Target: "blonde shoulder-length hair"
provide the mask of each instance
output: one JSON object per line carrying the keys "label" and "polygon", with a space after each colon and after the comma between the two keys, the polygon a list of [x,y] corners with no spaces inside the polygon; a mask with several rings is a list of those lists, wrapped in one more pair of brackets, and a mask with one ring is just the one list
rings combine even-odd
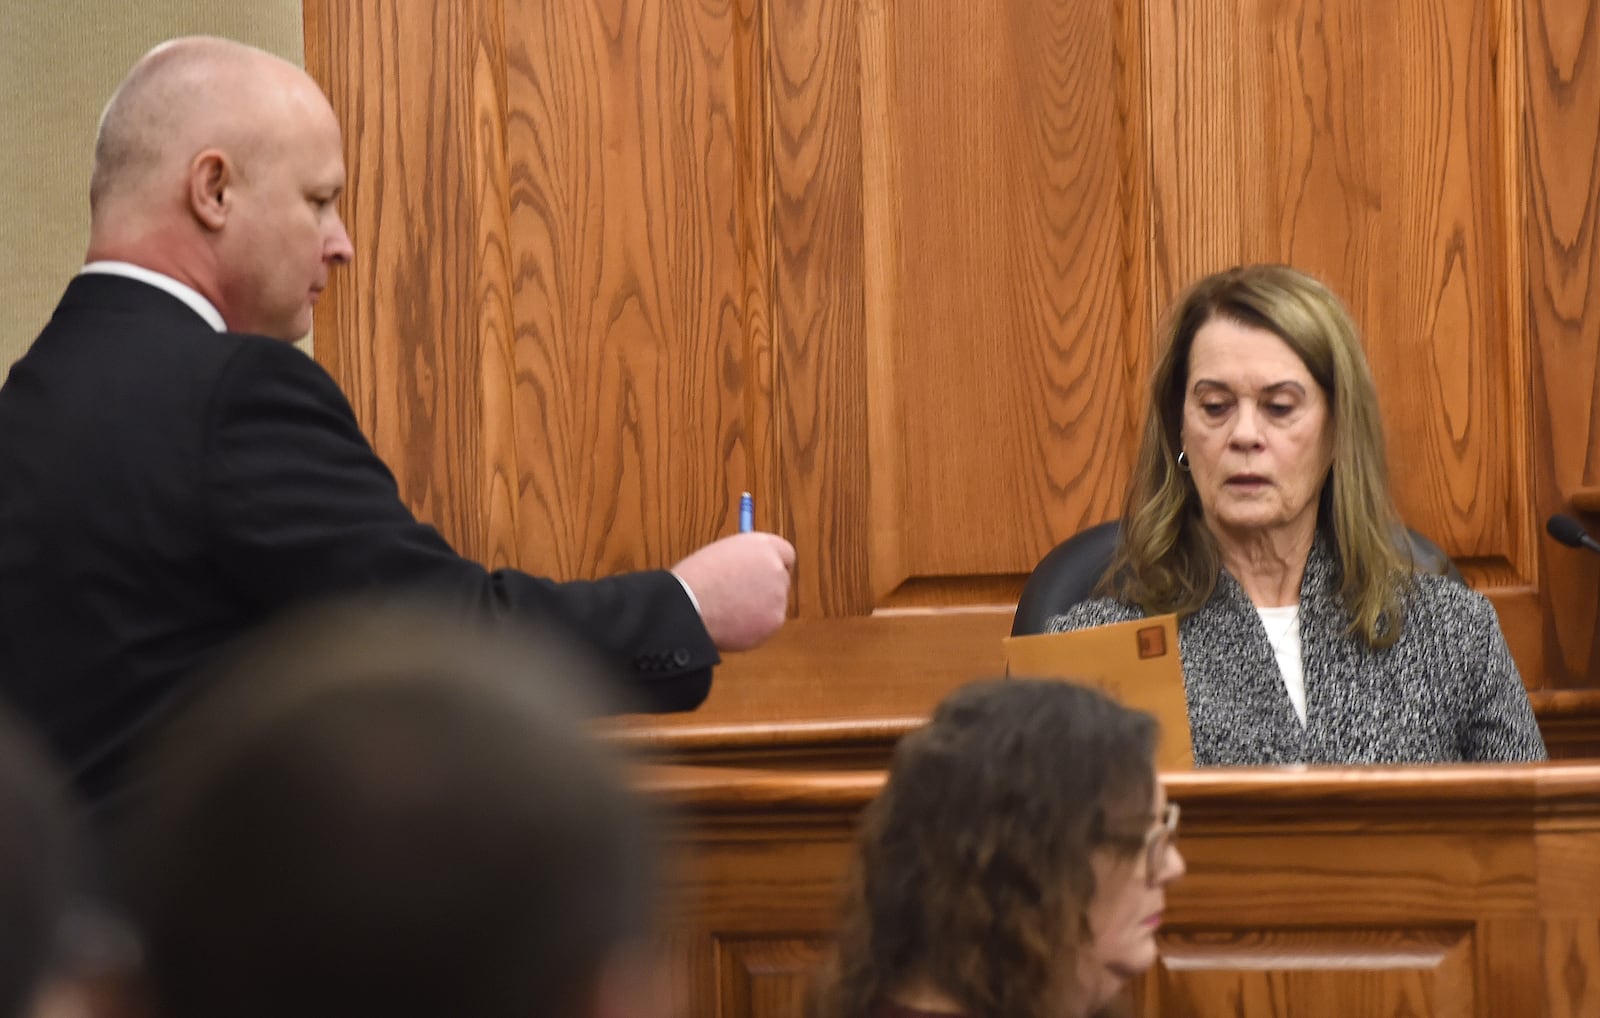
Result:
{"label": "blonde shoulder-length hair", "polygon": [[1352,619],[1350,631],[1375,648],[1393,645],[1403,626],[1402,596],[1415,571],[1390,491],[1382,426],[1370,371],[1351,318],[1339,299],[1317,279],[1285,265],[1253,265],[1221,271],[1192,285],[1167,316],[1162,353],[1154,370],[1142,442],[1123,515],[1119,545],[1101,590],[1152,614],[1193,614],[1211,597],[1222,565],[1216,541],[1202,520],[1200,502],[1188,475],[1178,464],[1190,352],[1199,328],[1217,318],[1268,331],[1283,339],[1303,362],[1328,399],[1333,437],[1333,462],[1319,498],[1318,529],[1332,549],[1340,571],[1340,593]]}

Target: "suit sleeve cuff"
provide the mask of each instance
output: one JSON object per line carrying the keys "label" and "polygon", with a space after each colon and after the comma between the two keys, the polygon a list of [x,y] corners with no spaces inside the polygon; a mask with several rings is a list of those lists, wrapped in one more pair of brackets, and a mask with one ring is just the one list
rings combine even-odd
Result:
{"label": "suit sleeve cuff", "polygon": [[675,571],[670,574],[677,580],[684,591],[694,609],[697,616],[703,617],[703,612],[696,596],[687,583]]}

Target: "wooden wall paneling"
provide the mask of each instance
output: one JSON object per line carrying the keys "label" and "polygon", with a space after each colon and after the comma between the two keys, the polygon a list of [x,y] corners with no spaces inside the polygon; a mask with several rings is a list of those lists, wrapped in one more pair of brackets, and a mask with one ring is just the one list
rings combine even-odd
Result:
{"label": "wooden wall paneling", "polygon": [[[1225,836],[1186,839],[1184,850],[1191,872],[1185,878],[1182,896],[1169,908],[1168,918],[1176,932],[1198,921],[1199,916],[1227,912],[1231,924],[1260,931],[1359,922],[1368,927],[1397,929],[1452,923],[1467,906],[1482,914],[1511,914],[1534,905],[1531,840],[1503,841],[1496,824],[1443,827],[1408,835],[1386,832],[1382,839],[1363,842],[1361,831],[1338,831],[1323,827],[1309,833],[1297,828],[1253,847],[1245,839]],[[1372,881],[1380,878],[1385,892],[1380,900],[1364,900]]]}
{"label": "wooden wall paneling", "polygon": [[1573,819],[1563,819],[1546,823],[1542,826],[1538,862],[1542,910],[1552,915],[1583,916],[1600,913],[1600,825],[1586,815]]}
{"label": "wooden wall paneling", "polygon": [[[1149,0],[1143,5],[1150,143],[1151,242],[1149,292],[1156,319],[1195,276],[1245,260],[1242,217],[1256,206],[1243,195],[1240,163],[1262,151],[1260,115],[1240,116],[1240,75],[1246,62],[1238,59],[1235,5],[1190,4],[1180,0]],[[1222,46],[1227,59],[1208,47]]]}
{"label": "wooden wall paneling", "polygon": [[358,253],[352,265],[334,273],[315,315],[316,354],[349,395],[362,427],[395,474],[404,500],[465,553],[486,560],[506,558],[511,550],[492,538],[487,521],[505,508],[504,492],[515,483],[516,463],[504,458],[504,395],[509,379],[504,357],[511,325],[506,181],[500,155],[504,100],[498,4],[488,0],[442,5],[338,4],[308,0],[304,12],[307,68],[327,92],[344,129],[348,181],[340,206]]}
{"label": "wooden wall paneling", "polygon": [[1400,1016],[1451,1018],[1482,1013],[1475,1000],[1475,946],[1470,925],[1448,930],[1401,929],[1305,931],[1163,931],[1159,967],[1139,983],[1143,992],[1134,1013],[1154,1018],[1227,1018],[1244,1014],[1256,1018],[1330,1018]]}
{"label": "wooden wall paneling", "polygon": [[874,399],[874,450],[897,458],[881,475],[873,464],[875,562],[885,569],[873,581],[881,605],[962,604],[1002,599],[1019,587],[988,578],[1024,576],[1051,545],[1080,528],[1117,513],[1131,455],[1129,376],[1142,376],[1146,345],[1128,341],[1130,251],[1124,155],[1143,106],[1128,100],[1120,71],[1135,64],[1114,3],[1010,0],[1000,5],[950,5],[909,18],[886,4],[865,5],[862,51],[872,53],[863,125],[875,135],[867,148],[872,279]]}
{"label": "wooden wall paneling", "polygon": [[1476,973],[1478,1013],[1488,1015],[1540,1014],[1538,1006],[1541,1000],[1547,1008],[1558,995],[1547,971],[1541,975],[1544,956],[1542,942],[1550,922],[1534,916],[1499,916],[1491,920],[1478,923],[1475,932],[1477,950]]}
{"label": "wooden wall paneling", "polygon": [[1159,2],[1148,6],[1155,235],[1153,284],[1163,307],[1191,279],[1241,261],[1284,260],[1324,277],[1346,300],[1363,328],[1385,412],[1397,497],[1408,522],[1434,538],[1483,582],[1531,582],[1531,516],[1526,501],[1526,427],[1518,328],[1507,317],[1504,280],[1519,273],[1506,259],[1503,150],[1515,143],[1501,134],[1503,96],[1496,88],[1496,62],[1505,59],[1497,21],[1485,5],[1464,1],[1436,4],[1408,0],[1390,12],[1346,0],[1256,1],[1223,8]]}
{"label": "wooden wall paneling", "polygon": [[1530,696],[1543,737],[1552,759],[1600,757],[1600,690],[1591,689],[1558,689],[1536,690]]}
{"label": "wooden wall paneling", "polygon": [[[780,437],[782,430],[776,414],[779,358],[774,333],[774,204],[773,153],[770,138],[771,100],[765,0],[738,0],[738,66],[735,83],[738,150],[736,156],[739,247],[743,261],[742,298],[745,378],[743,416],[748,432],[748,486],[756,501],[754,525],[758,529],[797,537],[789,527],[785,509]],[[790,615],[794,613],[795,599],[791,590]]]}
{"label": "wooden wall paneling", "polygon": [[1547,999],[1546,1015],[1550,1018],[1579,1018],[1600,1013],[1600,944],[1600,925],[1591,918],[1547,922],[1536,935],[1544,981],[1552,990]]}
{"label": "wooden wall paneling", "polygon": [[[1479,578],[1480,589],[1488,597],[1496,611],[1501,628],[1523,681],[1534,697],[1535,711],[1543,723],[1545,716],[1537,699],[1538,691],[1550,681],[1545,662],[1543,592],[1537,586],[1483,587]],[[1573,734],[1586,736],[1600,719],[1590,718],[1587,722],[1580,716],[1570,719],[1577,722]],[[1569,704],[1569,712],[1579,704]],[[1588,729],[1581,733],[1575,729]]]}
{"label": "wooden wall paneling", "polygon": [[692,768],[664,768],[666,784],[676,790],[668,799],[676,813],[667,838],[676,869],[669,890],[663,945],[669,953],[669,966],[678,969],[673,1015],[764,1018],[803,1014],[802,1005],[836,925],[857,812],[880,778],[873,774],[816,775],[794,780],[794,775]]}
{"label": "wooden wall paneling", "polygon": [[[665,1007],[658,1003],[661,1018],[693,1018],[700,1015],[716,1015],[716,1001],[723,991],[717,980],[719,962],[717,944],[701,931],[674,926],[672,933],[658,933],[652,940],[658,987]],[[665,910],[670,915],[673,907],[669,904]]]}
{"label": "wooden wall paneling", "polygon": [[752,1015],[803,1015],[828,944],[820,938],[780,937],[730,937],[717,939],[718,967],[723,979],[719,999],[722,1008],[734,1014]]}
{"label": "wooden wall paneling", "polygon": [[[1600,221],[1600,5],[1588,0],[1522,0],[1525,94],[1523,235],[1528,256],[1526,283],[1528,326],[1531,336],[1540,516],[1581,507],[1592,526],[1599,503],[1600,399]],[[1541,542],[1544,642],[1550,684],[1563,687],[1600,685],[1600,559],[1545,541]]]}
{"label": "wooden wall paneling", "polygon": [[1595,448],[1600,421],[1600,344],[1593,341],[1600,328],[1600,125],[1600,6],[1581,0],[1525,0],[1520,6],[1524,21],[1526,99],[1525,146],[1527,181],[1525,228],[1529,256],[1527,280],[1531,329],[1541,356],[1540,367],[1556,428],[1551,435],[1556,481],[1569,498],[1600,487],[1600,458]]}
{"label": "wooden wall paneling", "polygon": [[904,170],[895,113],[900,107],[896,52],[898,4],[884,0],[864,0],[859,5],[861,84],[864,324],[869,412],[868,430],[870,535],[868,544],[872,601],[879,605],[910,576],[902,525],[907,499],[906,478],[907,436],[897,424],[905,417],[905,400],[898,363],[901,332],[900,317],[904,296],[900,288],[905,219],[902,182]]}
{"label": "wooden wall paneling", "polygon": [[830,0],[765,0],[773,213],[773,329],[778,383],[777,414],[783,532],[796,538],[795,600],[801,616],[865,615],[872,607],[869,553],[868,407],[864,280],[866,271],[862,183],[861,63],[859,29],[854,5]]}
{"label": "wooden wall paneling", "polygon": [[1538,954],[1528,959],[1541,963],[1546,987],[1550,987],[1546,1013],[1553,1018],[1600,1014],[1600,826],[1600,820],[1575,804],[1562,804],[1540,817],[1536,864],[1539,887],[1539,910],[1545,921],[1537,936]]}
{"label": "wooden wall paneling", "polygon": [[512,191],[517,432],[520,521],[516,537],[523,562],[562,579],[666,565],[701,543],[735,529],[738,492],[751,486],[748,418],[755,381],[746,331],[746,248],[761,233],[746,222],[739,159],[751,106],[741,91],[742,41],[751,29],[743,9],[729,2],[640,4],[601,0],[559,4],[506,0],[508,153]]}
{"label": "wooden wall paneling", "polygon": [[[1546,584],[1540,550],[1545,543],[1537,432],[1541,415],[1537,406],[1527,287],[1528,253],[1523,222],[1527,187],[1523,140],[1526,100],[1524,27],[1520,0],[1499,0],[1486,6],[1494,48],[1490,72],[1493,91],[1492,155],[1498,159],[1499,200],[1490,223],[1502,254],[1498,276],[1491,267],[1487,297],[1500,306],[1504,331],[1498,345],[1504,356],[1504,388],[1508,402],[1506,419],[1488,424],[1501,430],[1514,457],[1505,477],[1506,488],[1501,494],[1507,511],[1509,562],[1480,557],[1465,564],[1478,572],[1477,584],[1493,601],[1514,657],[1529,687],[1549,687],[1542,627],[1541,596]],[[1490,153],[1477,153],[1474,158],[1490,159]]]}
{"label": "wooden wall paneling", "polygon": [[1124,404],[1128,431],[1127,445],[1130,467],[1137,450],[1148,408],[1149,377],[1154,366],[1157,345],[1156,334],[1165,308],[1158,306],[1153,281],[1154,262],[1153,123],[1150,106],[1150,64],[1153,59],[1147,32],[1146,0],[1117,0],[1117,98],[1120,120],[1124,125],[1120,138],[1122,232],[1124,273],[1123,300],[1125,367],[1124,392],[1131,394]]}
{"label": "wooden wall paneling", "polygon": [[1522,277],[1504,179],[1516,162],[1515,107],[1518,53],[1514,18],[1500,19],[1498,4],[1456,3],[1401,3],[1392,22],[1405,55],[1392,50],[1402,73],[1373,116],[1380,129],[1381,179],[1387,183],[1373,258],[1366,267],[1366,316],[1375,375],[1380,379],[1394,452],[1397,499],[1407,519],[1431,529],[1480,585],[1523,585],[1534,581],[1529,419],[1525,331],[1517,288],[1505,283]]}

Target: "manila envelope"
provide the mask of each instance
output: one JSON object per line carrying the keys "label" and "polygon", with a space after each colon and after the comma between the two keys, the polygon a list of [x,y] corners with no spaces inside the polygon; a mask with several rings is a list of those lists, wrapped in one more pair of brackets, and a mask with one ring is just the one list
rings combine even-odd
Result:
{"label": "manila envelope", "polygon": [[1166,615],[1062,633],[1009,637],[1002,641],[1008,676],[1063,678],[1097,688],[1122,704],[1154,715],[1162,727],[1157,759],[1159,770],[1192,769],[1193,757],[1175,615]]}

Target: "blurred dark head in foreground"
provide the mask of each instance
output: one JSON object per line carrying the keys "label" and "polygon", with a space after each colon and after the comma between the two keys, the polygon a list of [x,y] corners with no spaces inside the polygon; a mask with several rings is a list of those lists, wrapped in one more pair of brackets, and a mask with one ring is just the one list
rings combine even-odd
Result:
{"label": "blurred dark head in foreground", "polygon": [[67,784],[29,731],[11,717],[10,711],[0,711],[0,1018],[14,1018],[29,1013],[40,990],[71,961],[67,941],[69,921],[78,905],[78,880],[82,875],[77,833],[67,797]]}
{"label": "blurred dark head in foreground", "polygon": [[61,959],[63,924],[72,905],[78,874],[75,836],[64,791],[66,780],[56,773],[33,738],[6,712],[0,712],[0,1018],[14,1018],[28,1013],[34,999]]}
{"label": "blurred dark head in foreground", "polygon": [[436,617],[420,607],[368,609],[346,606],[266,632],[224,671],[211,694],[179,718],[144,763],[139,800],[129,814],[124,891],[131,916],[143,932],[151,1003],[162,1018],[312,1018],[350,1015],[591,1018],[617,1005],[604,976],[647,932],[652,894],[650,826],[611,758],[581,727],[580,689],[606,684],[596,665],[553,637],[513,643]]}

